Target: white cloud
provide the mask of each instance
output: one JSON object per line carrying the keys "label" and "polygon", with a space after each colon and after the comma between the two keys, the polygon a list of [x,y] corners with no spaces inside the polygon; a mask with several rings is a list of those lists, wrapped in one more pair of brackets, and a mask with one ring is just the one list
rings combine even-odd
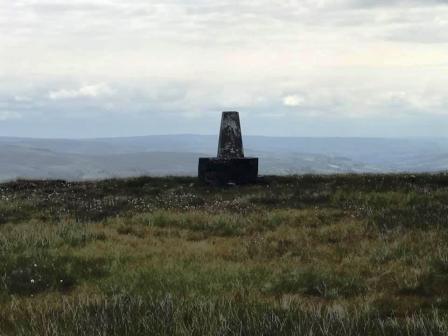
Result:
{"label": "white cloud", "polygon": [[62,89],[54,91],[49,92],[48,96],[51,100],[70,99],[85,97],[95,98],[103,96],[108,96],[113,94],[112,90],[107,84],[103,83],[98,83],[100,84],[86,85],[79,88],[80,89],[72,90]]}
{"label": "white cloud", "polygon": [[302,106],[305,102],[305,98],[299,95],[288,95],[283,98],[283,104],[286,106],[291,107],[295,107]]}

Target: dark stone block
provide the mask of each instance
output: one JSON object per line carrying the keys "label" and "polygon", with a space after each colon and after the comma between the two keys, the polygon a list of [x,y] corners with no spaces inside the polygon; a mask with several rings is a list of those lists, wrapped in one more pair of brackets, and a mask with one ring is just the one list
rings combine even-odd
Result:
{"label": "dark stone block", "polygon": [[252,183],[256,182],[258,174],[258,158],[237,158],[231,159],[209,158],[199,158],[199,164],[198,175],[201,180],[207,183],[217,185],[224,185],[229,183],[242,184]]}

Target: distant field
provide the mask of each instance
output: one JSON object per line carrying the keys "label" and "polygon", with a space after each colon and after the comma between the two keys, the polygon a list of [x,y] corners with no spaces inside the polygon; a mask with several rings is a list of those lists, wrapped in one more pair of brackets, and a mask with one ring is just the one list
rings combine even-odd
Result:
{"label": "distant field", "polygon": [[432,175],[354,175],[283,177],[265,177],[255,186],[217,188],[204,186],[194,178],[152,178],[118,179],[95,182],[23,181],[0,184],[0,335],[349,335],[447,335],[448,329],[448,174]]}

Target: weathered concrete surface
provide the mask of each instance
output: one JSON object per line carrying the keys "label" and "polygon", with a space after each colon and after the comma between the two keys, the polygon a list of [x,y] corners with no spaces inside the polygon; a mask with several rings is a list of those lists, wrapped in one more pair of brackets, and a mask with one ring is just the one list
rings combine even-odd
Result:
{"label": "weathered concrete surface", "polygon": [[240,184],[252,183],[257,180],[258,172],[258,158],[245,158],[244,155],[240,122],[238,112],[223,112],[222,116],[218,148],[218,154],[216,158],[199,158],[198,175],[201,180],[209,184],[218,185],[233,183]]}
{"label": "weathered concrete surface", "polygon": [[244,155],[240,122],[239,113],[234,111],[224,112],[222,114],[217,157],[223,159],[244,158]]}

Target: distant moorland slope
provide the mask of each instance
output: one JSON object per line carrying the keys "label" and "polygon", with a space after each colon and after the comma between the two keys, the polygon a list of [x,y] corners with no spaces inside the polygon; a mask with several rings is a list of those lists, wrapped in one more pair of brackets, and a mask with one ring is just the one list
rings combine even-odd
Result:
{"label": "distant moorland slope", "polygon": [[[62,139],[37,139],[0,137],[0,180],[4,181],[19,178],[42,178],[78,180],[146,175],[195,175],[197,171],[197,159],[201,156],[216,156],[217,137],[202,135],[161,135],[124,138],[111,138],[72,140]],[[436,172],[448,169],[448,138],[410,138],[396,139],[374,138],[299,138],[248,136],[244,138],[245,156],[256,156],[260,158],[260,173],[280,175],[312,173],[328,174],[339,173]]]}

